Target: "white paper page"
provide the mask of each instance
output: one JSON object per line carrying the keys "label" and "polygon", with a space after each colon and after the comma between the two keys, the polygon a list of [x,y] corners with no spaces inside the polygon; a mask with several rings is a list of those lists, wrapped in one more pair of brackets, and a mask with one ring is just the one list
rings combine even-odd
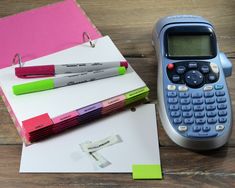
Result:
{"label": "white paper page", "polygon": [[[86,106],[92,104],[99,102],[145,86],[145,84],[137,74],[136,74],[130,66],[127,72],[124,76],[118,76],[91,82],[74,85],[61,88],[17,96],[13,94],[12,89],[13,85],[29,82],[41,79],[20,79],[15,76],[14,67],[9,67],[0,70],[0,85],[14,112],[16,117],[21,125],[22,121],[45,113],[48,113],[51,118]],[[106,36],[94,41],[96,45],[95,48],[90,47],[90,43],[85,43],[56,53],[27,62],[25,66],[52,64],[67,64],[100,62],[121,61],[125,60],[110,38]]]}
{"label": "white paper page", "polygon": [[[89,172],[93,173],[104,172],[115,172],[119,173],[132,172],[132,164],[160,164],[159,147],[156,121],[155,106],[154,104],[145,104],[147,105],[137,106],[135,113],[128,109],[125,111],[110,116],[86,125],[61,134],[30,146],[26,147],[23,144],[20,171],[21,172],[27,172],[38,173],[43,172],[47,173],[60,172],[78,172],[82,173]],[[105,148],[98,151],[101,155],[111,163],[108,167],[102,168],[95,166],[90,159],[81,149],[79,144],[89,140],[92,142],[102,139],[111,135],[115,135],[117,134],[122,138],[122,142]]]}

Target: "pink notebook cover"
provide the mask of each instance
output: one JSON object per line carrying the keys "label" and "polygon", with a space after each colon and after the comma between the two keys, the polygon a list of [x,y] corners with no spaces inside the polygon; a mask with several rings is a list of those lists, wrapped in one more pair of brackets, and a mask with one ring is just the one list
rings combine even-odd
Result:
{"label": "pink notebook cover", "polygon": [[102,36],[91,22],[84,12],[76,2],[75,0],[66,0],[61,2],[49,5],[10,16],[6,17],[0,19],[0,69],[11,66],[13,58],[16,53],[20,53],[22,57],[23,62],[44,56],[83,43],[83,32],[87,32],[90,36],[91,39],[96,39]]}

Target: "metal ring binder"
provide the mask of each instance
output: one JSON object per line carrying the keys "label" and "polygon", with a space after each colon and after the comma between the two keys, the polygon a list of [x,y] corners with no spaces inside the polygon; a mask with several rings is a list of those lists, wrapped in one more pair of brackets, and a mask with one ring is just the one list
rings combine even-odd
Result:
{"label": "metal ring binder", "polygon": [[[20,54],[18,53],[16,53],[13,59],[12,65],[19,64],[19,67],[23,67],[22,59]],[[18,59],[18,62],[16,62],[16,59]]]}
{"label": "metal ring binder", "polygon": [[90,37],[88,33],[87,32],[83,32],[83,41],[86,42],[85,38],[87,38],[89,42],[91,47],[94,48],[95,46],[96,45],[92,42]]}

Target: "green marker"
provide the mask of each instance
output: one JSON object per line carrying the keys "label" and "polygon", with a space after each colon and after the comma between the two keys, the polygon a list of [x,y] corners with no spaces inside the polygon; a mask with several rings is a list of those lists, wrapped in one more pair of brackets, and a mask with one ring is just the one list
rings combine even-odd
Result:
{"label": "green marker", "polygon": [[116,68],[112,68],[94,71],[89,72],[85,72],[74,75],[67,76],[63,77],[53,78],[37,81],[18,85],[13,86],[12,88],[15,95],[27,94],[28,93],[36,92],[53,89],[81,83],[97,80],[106,78],[120,75],[124,75],[126,72],[126,68],[124,67],[114,67]]}

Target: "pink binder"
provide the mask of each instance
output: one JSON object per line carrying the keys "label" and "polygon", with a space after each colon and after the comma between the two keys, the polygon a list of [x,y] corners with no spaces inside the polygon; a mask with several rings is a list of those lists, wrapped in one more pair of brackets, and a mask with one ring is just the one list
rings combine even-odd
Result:
{"label": "pink binder", "polygon": [[0,19],[0,69],[7,67],[12,65],[13,58],[16,53],[21,54],[23,62],[44,56],[83,43],[83,32],[87,32],[92,40],[101,37],[101,34],[91,22],[79,5],[77,4],[75,0],[64,0],[64,1],[39,8],[20,13]]}

